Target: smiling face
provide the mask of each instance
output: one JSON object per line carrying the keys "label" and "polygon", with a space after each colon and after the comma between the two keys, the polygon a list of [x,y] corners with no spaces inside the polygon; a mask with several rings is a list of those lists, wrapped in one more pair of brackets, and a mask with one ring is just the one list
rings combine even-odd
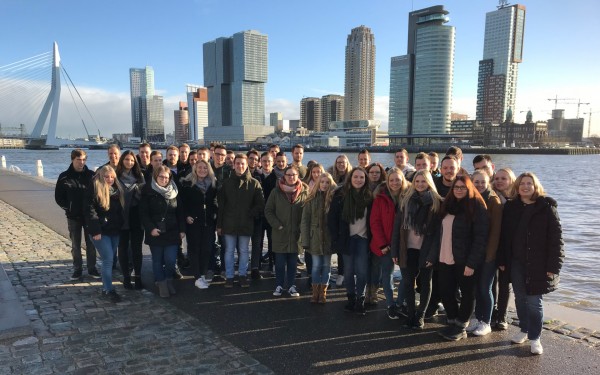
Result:
{"label": "smiling face", "polygon": [[129,171],[134,167],[135,163],[135,157],[131,154],[129,154],[125,156],[123,160],[123,167],[128,171]]}
{"label": "smiling face", "polygon": [[403,152],[399,151],[400,152],[396,152],[395,155],[394,159],[396,167],[398,167],[401,171],[405,167],[408,160],[408,156]]}
{"label": "smiling face", "polygon": [[425,169],[425,170],[429,170],[430,168],[430,162],[429,158],[421,158],[415,160],[415,168],[417,171]]}
{"label": "smiling face", "polygon": [[489,185],[489,176],[484,172],[482,173],[478,173],[473,176],[473,184],[480,194],[484,192],[488,189]]}
{"label": "smiling face", "polygon": [[500,170],[495,174],[494,179],[494,188],[499,191],[506,195],[506,194],[510,188],[511,183],[509,174],[503,170]]}
{"label": "smiling face", "polygon": [[169,149],[167,153],[167,164],[170,166],[176,166],[179,159],[179,154],[178,150],[173,149]]}
{"label": "smiling face", "polygon": [[139,147],[139,153],[138,153],[141,163],[145,166],[149,164],[150,162],[150,157],[151,149],[149,146]]}
{"label": "smiling face", "polygon": [[184,163],[186,163],[190,152],[190,148],[187,146],[183,146],[179,148],[179,156],[180,160]]}
{"label": "smiling face", "polygon": [[418,175],[414,178],[413,183],[414,187],[417,192],[422,193],[428,190],[429,190],[429,186],[427,182],[427,179],[422,175]]}
{"label": "smiling face", "polygon": [[84,169],[85,163],[86,165],[87,156],[83,155],[75,157],[72,161],[73,167],[74,168],[76,172],[82,172]]}
{"label": "smiling face", "polygon": [[467,188],[464,182],[462,181],[457,181],[454,186],[453,189],[453,193],[455,197],[457,200],[461,200],[466,197],[467,193]]}
{"label": "smiling face", "polygon": [[456,161],[452,159],[447,159],[442,162],[441,171],[443,178],[446,182],[452,182],[456,178],[458,171],[458,165]]}
{"label": "smiling face", "polygon": [[247,160],[243,158],[235,158],[234,161],[234,168],[236,175],[240,176],[246,171],[247,167]]}
{"label": "smiling face", "polygon": [[292,156],[295,163],[301,163],[303,159],[304,151],[302,148],[296,147],[293,151]]}
{"label": "smiling face", "polygon": [[335,166],[337,171],[343,173],[346,171],[348,163],[347,164],[346,158],[342,157],[338,157],[336,160],[336,164]]}
{"label": "smiling face", "polygon": [[119,149],[115,147],[112,147],[108,149],[108,155],[109,163],[114,167],[118,166],[117,165],[121,154]]}
{"label": "smiling face", "polygon": [[295,185],[298,181],[298,173],[296,170],[289,168],[284,174],[284,180],[286,185],[291,186]]}
{"label": "smiling face", "polygon": [[535,192],[535,185],[533,179],[530,177],[526,176],[521,179],[521,180],[518,187],[518,193],[522,200],[528,202],[526,201],[531,201],[533,196]]}
{"label": "smiling face", "polygon": [[226,150],[222,148],[215,148],[213,155],[213,162],[215,167],[217,168],[222,167],[225,163],[225,161],[227,154]]}
{"label": "smiling face", "polygon": [[319,189],[320,191],[324,192],[328,191],[331,185],[330,179],[326,175],[322,175],[324,176],[319,177]]}
{"label": "smiling face", "polygon": [[166,187],[169,183],[170,175],[168,172],[164,171],[163,171],[159,173],[157,177],[157,184],[162,187]]}
{"label": "smiling face", "polygon": [[196,174],[198,177],[203,179],[203,178],[207,177],[209,173],[207,164],[204,162],[197,162],[195,166]]}
{"label": "smiling face", "polygon": [[394,193],[400,190],[402,186],[403,179],[403,175],[402,178],[398,173],[394,172],[388,176],[388,187],[390,191]]}
{"label": "smiling face", "polygon": [[285,169],[287,165],[287,158],[285,155],[281,155],[276,157],[276,161],[275,162],[278,169],[281,170]]}
{"label": "smiling face", "polygon": [[273,166],[273,159],[271,155],[269,154],[268,154],[261,157],[261,165],[263,172],[268,173],[266,174],[271,173]]}
{"label": "smiling face", "polygon": [[115,178],[116,177],[113,171],[108,171],[103,174],[103,177],[104,181],[107,185],[111,186],[114,184]]}
{"label": "smiling face", "polygon": [[367,168],[367,167],[370,163],[370,155],[365,153],[362,153],[358,155],[358,164],[360,167]]}
{"label": "smiling face", "polygon": [[379,182],[381,179],[381,175],[382,175],[380,167],[379,168],[376,164],[375,166],[371,167],[368,172],[368,178],[370,182]]}
{"label": "smiling face", "polygon": [[366,178],[367,178],[365,174],[362,170],[356,169],[352,174],[351,180],[351,184],[353,188],[358,189],[362,188],[365,184],[366,182]]}
{"label": "smiling face", "polygon": [[311,176],[313,181],[317,181],[317,180],[322,173],[322,169],[318,167],[316,167],[311,170]]}

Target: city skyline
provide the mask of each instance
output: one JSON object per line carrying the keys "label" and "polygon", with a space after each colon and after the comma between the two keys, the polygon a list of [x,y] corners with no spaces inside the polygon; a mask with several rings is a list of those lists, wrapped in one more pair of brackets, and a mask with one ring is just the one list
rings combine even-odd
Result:
{"label": "city skyline", "polygon": [[[252,5],[241,1],[184,1],[177,6],[150,0],[151,6],[140,7],[140,1],[89,3],[66,0],[59,5],[43,0],[34,2],[9,0],[0,3],[0,10],[7,20],[0,25],[1,66],[50,50],[53,40],[59,43],[62,60],[105,134],[130,131],[131,121],[127,72],[131,66],[153,66],[156,74],[156,90],[165,100],[166,133],[173,130],[172,112],[186,96],[186,84],[202,84],[202,44],[223,35],[231,35],[241,30],[255,29],[269,36],[269,81],[265,89],[265,117],[271,112],[282,112],[284,119],[299,119],[301,97],[321,97],[327,94],[344,94],[344,50],[349,30],[360,25],[370,26],[377,42],[375,93],[375,118],[387,126],[390,67],[390,58],[406,51],[407,16],[410,11],[441,4],[450,12],[450,22],[456,29],[456,44],[452,111],[475,117],[478,65],[482,57],[486,13],[496,10],[499,1],[462,2],[458,0],[437,2],[421,1],[368,4],[358,1],[347,1],[344,6],[319,2],[319,12],[312,12],[307,4],[283,3],[274,0]],[[536,120],[547,120],[556,103],[547,99],[558,97],[556,107],[566,109],[565,117],[575,117],[578,107],[561,101],[567,97],[570,104],[581,100],[592,105],[579,107],[586,122],[584,131],[587,135],[588,112],[593,109],[593,133],[600,133],[600,72],[595,63],[600,51],[587,45],[596,32],[590,18],[596,9],[592,0],[576,2],[565,6],[557,1],[535,2],[519,1],[527,10],[523,63],[520,64],[515,119],[522,122],[530,108]],[[181,8],[186,8],[186,25],[198,24],[185,32],[184,54],[181,53],[181,27],[172,24],[171,19],[180,19]],[[65,127],[80,128],[80,119],[61,118],[57,136],[65,136]],[[140,28],[148,29],[147,19],[155,20],[147,38],[137,38]],[[306,38],[309,32],[318,33],[319,38]],[[547,20],[554,20],[550,28]],[[133,20],[130,14],[139,14]],[[69,109],[61,104],[61,110]]]}

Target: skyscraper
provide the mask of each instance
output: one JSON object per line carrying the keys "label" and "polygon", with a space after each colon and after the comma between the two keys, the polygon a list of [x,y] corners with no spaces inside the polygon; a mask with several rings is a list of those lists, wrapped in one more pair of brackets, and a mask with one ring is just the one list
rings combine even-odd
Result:
{"label": "skyscraper", "polygon": [[501,1],[497,10],[487,13],[486,18],[483,59],[479,61],[479,67],[477,96],[476,119],[481,123],[502,123],[509,108],[514,112],[515,108],[516,93],[518,69],[518,65],[522,60],[525,17],[525,5],[508,5],[506,1]]}
{"label": "skyscraper", "polygon": [[267,80],[267,48],[268,36],[253,30],[235,33],[231,38],[222,37],[203,44],[204,84],[208,90],[208,126],[205,130],[204,141],[253,141],[258,137],[266,135],[273,132],[273,128],[265,124],[265,112],[264,93]]}
{"label": "skyscraper", "polygon": [[375,72],[375,58],[376,52],[374,36],[369,28],[362,25],[351,30],[350,36],[348,34],[345,56],[345,97],[344,120],[371,120],[374,116],[374,94]]}
{"label": "skyscraper", "polygon": [[270,126],[272,126],[276,132],[280,132],[283,131],[283,114],[280,112],[273,112],[269,114],[270,118]]}
{"label": "skyscraper", "polygon": [[[389,135],[422,135],[426,136],[449,133],[450,125],[453,71],[455,30],[453,26],[443,25],[449,21],[448,12],[441,5],[414,11],[409,13],[407,55],[391,57],[389,118]],[[409,143],[413,141],[413,137],[406,137]],[[417,138],[416,143],[420,142]]]}
{"label": "skyscraper", "polygon": [[179,104],[179,109],[174,111],[174,130],[175,142],[179,144],[190,140],[189,133],[189,115],[187,103],[180,101]]}
{"label": "skyscraper", "polygon": [[322,118],[321,131],[328,131],[329,123],[333,121],[340,121],[344,119],[344,96],[331,94],[329,95],[322,96],[321,101],[321,116]]}
{"label": "skyscraper", "polygon": [[204,140],[204,130],[208,125],[208,99],[207,88],[195,85],[186,85],[187,97],[187,102],[189,117],[189,128],[188,139],[193,141]]}
{"label": "skyscraper", "polygon": [[315,131],[326,131],[326,129],[321,129],[321,102],[319,98],[313,97],[309,97],[301,99],[300,108],[300,126],[308,130]]}
{"label": "skyscraper", "polygon": [[130,87],[131,103],[132,125],[132,132],[134,137],[139,137],[145,141],[164,142],[164,116],[163,97],[154,95],[154,71],[149,65],[144,68],[130,68]]}

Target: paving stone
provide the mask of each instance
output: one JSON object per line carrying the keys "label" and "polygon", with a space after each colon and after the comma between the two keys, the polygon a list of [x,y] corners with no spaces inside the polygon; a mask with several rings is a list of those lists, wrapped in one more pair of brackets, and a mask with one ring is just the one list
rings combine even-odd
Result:
{"label": "paving stone", "polygon": [[18,340],[13,343],[13,346],[17,347],[20,346],[26,345],[37,344],[39,340],[38,339],[38,338],[30,336],[30,337],[25,338]]}

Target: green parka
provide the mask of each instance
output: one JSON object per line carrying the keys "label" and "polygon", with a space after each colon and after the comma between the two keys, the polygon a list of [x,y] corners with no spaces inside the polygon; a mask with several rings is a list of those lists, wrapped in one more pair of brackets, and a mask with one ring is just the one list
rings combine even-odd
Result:
{"label": "green parka", "polygon": [[330,255],[333,253],[331,247],[331,241],[327,225],[327,214],[325,211],[325,199],[326,193],[318,191],[315,197],[305,204],[302,215],[301,230],[301,241],[302,247],[306,249],[311,255]]}
{"label": "green parka", "polygon": [[301,182],[302,186],[302,190],[293,203],[290,203],[286,195],[278,185],[274,188],[269,197],[265,209],[265,216],[272,228],[272,242],[273,240],[272,251],[275,253],[300,253],[301,249],[300,242],[300,229],[304,202],[308,195],[308,186]]}
{"label": "green parka", "polygon": [[251,236],[253,232],[254,219],[260,216],[264,208],[264,199],[261,185],[256,179],[252,178],[248,170],[239,177],[234,172],[229,178],[224,180],[221,188],[218,193],[218,204],[217,227],[221,229],[223,235],[227,234],[232,235]]}

